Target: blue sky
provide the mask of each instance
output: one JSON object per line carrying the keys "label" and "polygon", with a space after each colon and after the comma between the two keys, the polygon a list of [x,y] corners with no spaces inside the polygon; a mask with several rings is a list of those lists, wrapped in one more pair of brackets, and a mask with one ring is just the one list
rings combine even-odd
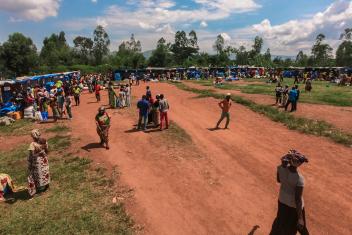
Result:
{"label": "blue sky", "polygon": [[338,38],[343,29],[347,27],[352,27],[352,1],[342,0],[294,0],[288,1],[282,0],[145,0],[38,0],[0,0],[0,42],[5,41],[10,33],[21,32],[32,38],[40,49],[44,37],[62,30],[66,32],[70,44],[75,36],[91,36],[96,25],[101,24],[105,27],[112,41],[111,47],[113,51],[123,40],[127,40],[133,32],[142,43],[143,50],[152,49],[159,38],[163,36],[171,42],[174,34],[177,30],[184,30],[189,31],[193,29],[198,33],[199,44],[202,51],[212,52],[212,45],[217,35],[222,34],[228,45],[250,47],[253,39],[256,35],[263,36],[265,43],[265,48],[270,47],[273,54],[282,55],[296,55],[299,49],[309,52],[316,35],[321,32],[326,34],[328,42],[335,48],[340,43]]}

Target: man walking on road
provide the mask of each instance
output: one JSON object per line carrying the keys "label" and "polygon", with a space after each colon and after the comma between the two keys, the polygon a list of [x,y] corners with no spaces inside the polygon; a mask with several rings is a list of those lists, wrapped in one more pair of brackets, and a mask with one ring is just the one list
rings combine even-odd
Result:
{"label": "man walking on road", "polygon": [[292,112],[296,110],[297,101],[298,95],[296,88],[297,87],[292,87],[292,88],[289,93],[288,96],[288,100],[285,106],[285,111],[287,111],[289,105],[291,104],[291,111],[289,112]]}
{"label": "man walking on road", "polygon": [[228,93],[225,98],[224,100],[219,103],[219,107],[222,109],[222,113],[220,118],[218,122],[217,121],[216,129],[219,129],[219,125],[220,125],[224,118],[226,118],[226,122],[225,129],[228,129],[228,127],[230,120],[230,115],[229,111],[231,107],[232,103],[231,102],[231,95],[232,94]]}
{"label": "man walking on road", "polygon": [[142,120],[143,118],[143,130],[146,130],[147,128],[148,119],[149,107],[149,101],[148,103],[146,95],[143,95],[142,99],[137,103],[137,108],[139,109],[139,113],[138,130],[142,129],[141,128]]}

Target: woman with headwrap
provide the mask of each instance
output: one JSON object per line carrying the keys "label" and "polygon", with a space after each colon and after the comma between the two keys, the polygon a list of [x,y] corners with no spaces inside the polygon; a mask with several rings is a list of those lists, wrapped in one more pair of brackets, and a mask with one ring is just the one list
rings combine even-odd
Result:
{"label": "woman with headwrap", "polygon": [[304,179],[297,169],[300,166],[309,160],[303,155],[295,150],[290,150],[286,155],[281,158],[282,164],[277,169],[277,180],[280,185],[280,191],[279,195],[277,216],[273,223],[270,235],[294,235],[298,232],[303,235],[308,235],[309,233],[307,229],[306,224],[304,205],[303,197]]}
{"label": "woman with headwrap", "polygon": [[98,111],[98,113],[95,118],[97,127],[97,132],[99,136],[101,141],[100,144],[104,145],[105,142],[105,145],[106,149],[109,149],[109,137],[108,139],[109,134],[110,122],[110,117],[106,111],[104,107],[100,107]]}
{"label": "woman with headwrap", "polygon": [[34,129],[31,133],[33,140],[28,149],[29,150],[28,163],[28,168],[29,174],[28,179],[29,187],[28,191],[31,196],[35,195],[38,192],[45,191],[49,187],[50,179],[49,166],[47,152],[48,154],[48,144],[45,139],[40,137],[41,135],[38,129]]}
{"label": "woman with headwrap", "polygon": [[108,89],[109,99],[109,104],[111,108],[115,109],[117,106],[117,101],[116,103],[117,97],[117,96],[113,86],[113,83],[111,82],[110,81]]}

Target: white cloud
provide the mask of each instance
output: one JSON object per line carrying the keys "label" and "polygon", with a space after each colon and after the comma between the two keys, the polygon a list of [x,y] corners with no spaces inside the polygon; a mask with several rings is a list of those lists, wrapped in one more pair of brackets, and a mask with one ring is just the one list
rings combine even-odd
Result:
{"label": "white cloud", "polygon": [[91,0],[92,3],[97,3],[99,1],[97,0]]}
{"label": "white cloud", "polygon": [[201,20],[200,26],[204,28],[208,26],[207,22],[203,20],[202,22]]}
{"label": "white cloud", "polygon": [[304,50],[308,51],[311,47],[316,36],[320,33],[325,34],[328,41],[334,46],[338,42],[337,40],[340,34],[347,25],[352,25],[352,1],[342,0],[337,0],[328,7],[325,11],[316,13],[308,18],[296,20],[291,20],[285,23],[273,26],[269,19],[264,19],[261,23],[253,25],[249,30],[254,34],[258,34],[262,36],[272,48],[284,52],[295,53],[299,50]]}
{"label": "white cloud", "polygon": [[246,12],[255,10],[262,7],[253,0],[195,0],[196,3],[200,4],[205,7],[211,9],[217,9],[226,12],[234,12],[232,11],[241,12]]}
{"label": "white cloud", "polygon": [[221,35],[225,42],[230,42],[231,41],[231,37],[226,33],[222,33],[219,35]]}
{"label": "white cloud", "polygon": [[0,11],[7,12],[10,16],[10,21],[14,22],[17,21],[25,20],[40,21],[48,17],[53,17],[57,16],[60,5],[61,0],[0,0]]}

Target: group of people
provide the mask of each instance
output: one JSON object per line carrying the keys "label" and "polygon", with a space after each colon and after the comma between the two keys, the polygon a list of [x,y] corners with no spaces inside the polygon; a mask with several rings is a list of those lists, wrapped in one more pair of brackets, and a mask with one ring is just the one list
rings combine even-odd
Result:
{"label": "group of people", "polygon": [[280,82],[278,82],[275,88],[276,103],[275,104],[285,108],[285,110],[286,112],[288,108],[290,104],[291,105],[291,109],[290,112],[293,112],[297,110],[297,104],[300,97],[300,91],[298,85],[294,85],[290,90],[288,85],[286,85],[283,87]]}
{"label": "group of people", "polygon": [[132,85],[130,84],[123,85],[119,85],[118,90],[118,92],[116,92],[114,86],[112,82],[109,82],[108,88],[109,106],[114,109],[116,108],[120,108],[130,107],[131,105],[131,91]]}
{"label": "group of people", "polygon": [[[147,130],[148,123],[153,123],[155,128],[160,128],[160,130],[163,130],[163,122],[165,122],[166,129],[170,128],[169,127],[168,112],[170,107],[168,102],[166,98],[165,98],[163,94],[157,95],[154,100],[149,85],[146,88],[146,94],[142,96],[142,99],[137,102],[137,107],[139,110],[139,116],[137,129],[139,130],[144,129],[142,130]],[[143,120],[143,126],[141,125]]]}
{"label": "group of people", "polygon": [[27,107],[33,106],[33,111],[35,115],[35,118],[41,121],[47,121],[49,117],[49,109],[51,110],[54,121],[63,118],[65,114],[67,119],[73,119],[72,110],[72,102],[73,104],[72,96],[75,100],[77,105],[79,105],[79,97],[81,92],[81,88],[76,84],[74,84],[68,81],[64,82],[58,81],[49,91],[43,86],[28,87],[27,90],[25,102]]}

